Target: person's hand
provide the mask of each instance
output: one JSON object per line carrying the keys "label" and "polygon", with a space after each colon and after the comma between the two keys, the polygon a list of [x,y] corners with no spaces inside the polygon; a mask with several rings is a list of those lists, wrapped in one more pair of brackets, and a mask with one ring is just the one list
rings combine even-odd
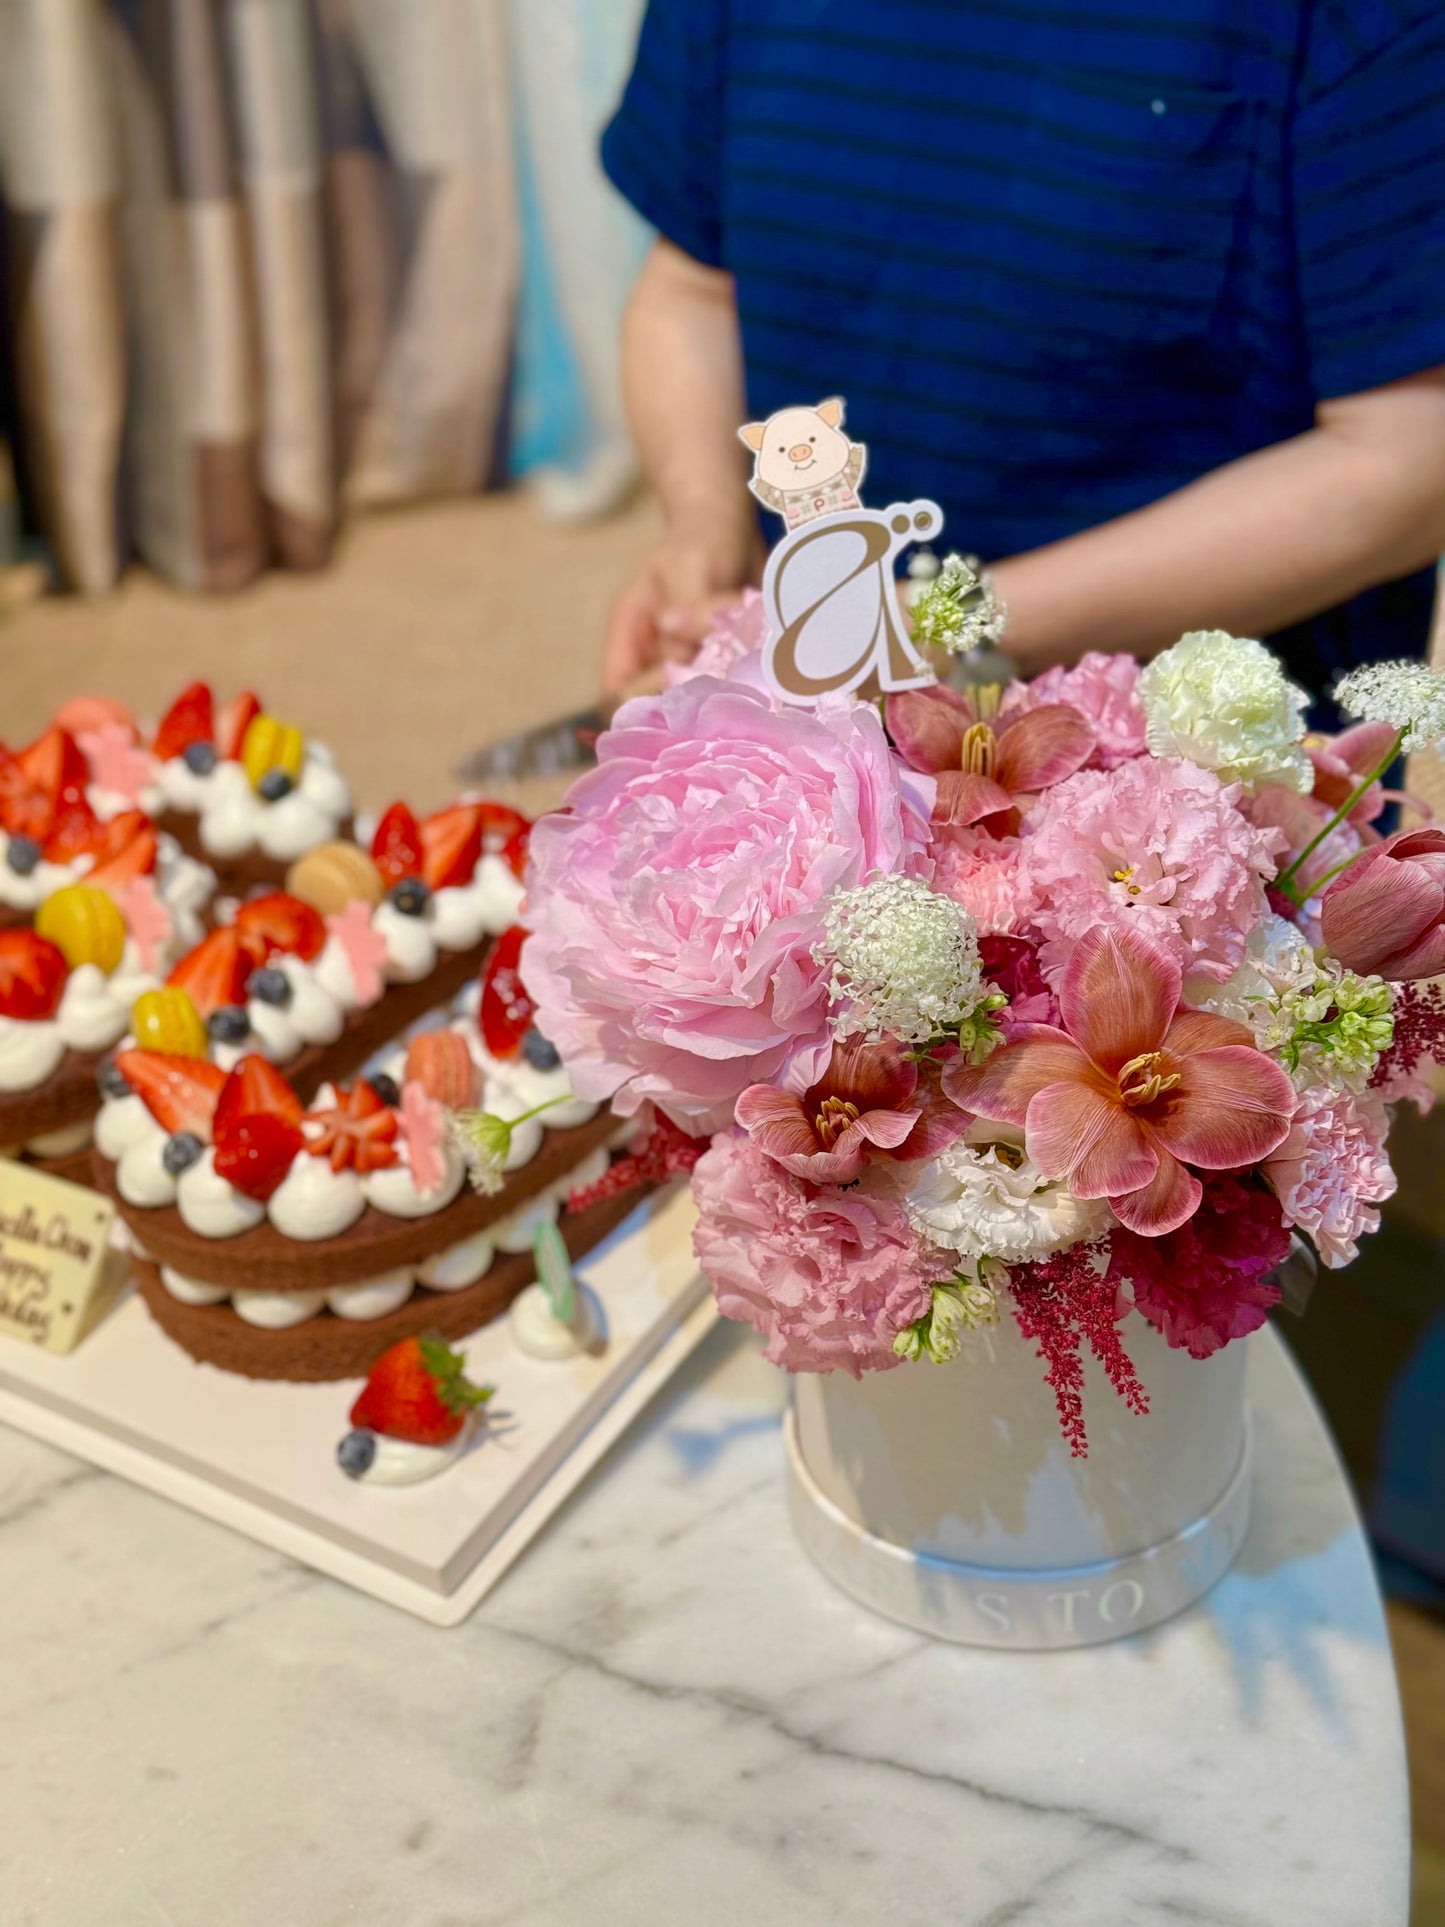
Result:
{"label": "person's hand", "polygon": [[617,694],[666,661],[689,661],[706,635],[717,611],[736,600],[743,587],[753,580],[762,544],[752,523],[732,529],[716,521],[691,527],[675,527],[624,587],[612,608],[606,636],[602,677],[604,693]]}

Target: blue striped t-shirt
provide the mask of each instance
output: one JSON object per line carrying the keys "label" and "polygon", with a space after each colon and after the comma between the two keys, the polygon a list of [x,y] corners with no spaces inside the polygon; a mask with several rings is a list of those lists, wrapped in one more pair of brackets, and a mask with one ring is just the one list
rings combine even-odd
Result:
{"label": "blue striped t-shirt", "polygon": [[[1445,0],[925,0],[650,0],[633,75],[602,148],[610,177],[646,217],[688,254],[735,275],[752,415],[837,392],[849,398],[849,431],[869,445],[868,500],[931,496],[945,509],[949,544],[999,558],[1061,538],[1150,502],[1232,459],[1310,428],[1316,404],[1445,362]],[[1349,663],[1424,649],[1434,580],[1422,571],[1275,638],[1301,680],[1322,692]]]}

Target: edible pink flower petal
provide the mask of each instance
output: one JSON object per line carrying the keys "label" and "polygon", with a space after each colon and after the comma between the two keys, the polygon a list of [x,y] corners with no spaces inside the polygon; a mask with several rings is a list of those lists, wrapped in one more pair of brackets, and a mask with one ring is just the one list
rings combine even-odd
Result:
{"label": "edible pink flower petal", "polygon": [[1200,1181],[1169,1153],[1160,1150],[1156,1172],[1147,1185],[1128,1194],[1110,1198],[1111,1207],[1122,1225],[1143,1237],[1156,1238],[1177,1230],[1190,1219],[1198,1207],[1204,1191]]}
{"label": "edible pink flower petal", "polygon": [[136,948],[142,970],[153,973],[158,971],[162,949],[172,933],[173,921],[170,910],[161,899],[154,876],[142,874],[127,880],[113,895]]}
{"label": "edible pink flower petal", "polygon": [[1096,940],[1076,946],[1062,975],[1058,993],[1063,1027],[1098,1066],[1111,1074],[1135,1057],[1157,1050],[1162,1045],[1181,995],[1182,973],[1172,954],[1134,933],[1117,933],[1106,928],[1095,933]]}
{"label": "edible pink flower petal", "polygon": [[414,1079],[402,1085],[400,1116],[401,1132],[408,1151],[408,1161],[415,1188],[424,1195],[440,1190],[445,1174],[443,1146],[446,1135],[446,1126],[442,1106]]}
{"label": "edible pink flower petal", "polygon": [[385,937],[374,926],[371,907],[364,899],[356,898],[349,902],[342,911],[326,917],[327,929],[340,945],[350,968],[357,998],[361,1005],[372,1005],[380,998],[384,985],[382,970],[388,955]]}

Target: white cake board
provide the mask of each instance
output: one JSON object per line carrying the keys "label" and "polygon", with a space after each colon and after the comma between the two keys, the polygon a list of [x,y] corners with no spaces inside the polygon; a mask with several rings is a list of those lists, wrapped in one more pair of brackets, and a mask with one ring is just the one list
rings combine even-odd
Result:
{"label": "white cake board", "polygon": [[717,1312],[691,1253],[692,1202],[685,1188],[646,1200],[577,1270],[604,1308],[609,1338],[602,1356],[542,1363],[516,1351],[505,1316],[464,1342],[469,1377],[497,1387],[486,1427],[463,1458],[434,1480],[407,1488],[355,1484],[338,1472],[334,1453],[361,1381],[313,1385],[249,1381],[197,1363],[161,1333],[133,1293],[68,1357],[0,1340],[0,1419],[435,1624],[452,1627],[465,1618],[711,1327]]}

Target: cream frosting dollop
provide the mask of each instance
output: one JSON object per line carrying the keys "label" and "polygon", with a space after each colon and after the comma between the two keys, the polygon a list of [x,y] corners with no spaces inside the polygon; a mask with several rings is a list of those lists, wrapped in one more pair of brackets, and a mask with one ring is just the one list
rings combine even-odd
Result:
{"label": "cream frosting dollop", "polygon": [[268,1201],[267,1212],[272,1224],[284,1235],[300,1242],[316,1241],[340,1235],[360,1218],[366,1203],[362,1182],[353,1170],[333,1171],[327,1160],[304,1151],[295,1158],[286,1176]]}
{"label": "cream frosting dollop", "polygon": [[214,1150],[208,1146],[203,1156],[182,1173],[176,1185],[176,1201],[183,1222],[200,1236],[221,1239],[237,1236],[262,1222],[266,1214],[264,1205],[240,1191],[215,1171]]}

